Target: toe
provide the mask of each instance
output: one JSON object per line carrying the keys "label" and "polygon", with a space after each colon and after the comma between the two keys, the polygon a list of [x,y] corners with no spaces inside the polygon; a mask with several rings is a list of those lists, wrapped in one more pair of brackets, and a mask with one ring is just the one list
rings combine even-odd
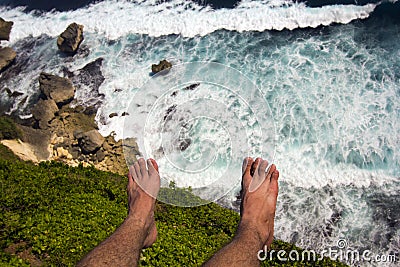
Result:
{"label": "toe", "polygon": [[137,160],[133,165],[135,171],[135,175],[134,177],[136,181],[136,182],[142,178],[142,174],[139,163],[138,162]]}
{"label": "toe", "polygon": [[251,167],[251,170],[250,173],[252,177],[256,172],[258,169],[259,164],[261,160],[261,158],[256,158],[256,159],[253,163]]}
{"label": "toe", "polygon": [[243,161],[242,168],[242,175],[244,175],[247,170],[249,174],[250,173],[250,169],[252,165],[253,161],[254,160],[250,157],[246,157]]}
{"label": "toe", "polygon": [[272,165],[271,168],[271,170],[273,166],[274,168],[271,178],[270,186],[270,190],[273,192],[274,192],[275,195],[277,195],[279,190],[278,185],[279,172],[276,168],[275,165]]}
{"label": "toe", "polygon": [[128,176],[128,181],[127,190],[128,192],[132,190],[134,187],[134,180],[132,176],[132,172],[135,172],[132,166],[131,166],[128,173],[127,178]]}
{"label": "toe", "polygon": [[243,172],[242,179],[242,189],[244,189],[246,190],[250,184],[252,178],[250,172],[251,172],[251,168],[253,163],[253,159],[250,157],[248,157],[244,159],[242,167],[242,174]]}
{"label": "toe", "polygon": [[150,158],[147,162],[149,171],[152,173],[154,172],[154,171],[158,173],[159,171],[158,165],[156,161],[154,159]]}
{"label": "toe", "polygon": [[260,164],[259,165],[258,172],[259,176],[264,177],[265,177],[265,173],[268,166],[268,161],[266,160],[261,160]]}
{"label": "toe", "polygon": [[249,189],[250,192],[252,192],[258,189],[259,187],[263,182],[265,178],[265,169],[268,164],[268,162],[259,158],[257,158],[255,163],[252,165],[254,166],[253,169],[254,170],[252,180]]}
{"label": "toe", "polygon": [[145,162],[144,158],[140,158],[138,161],[141,173],[142,173],[142,176],[145,172],[146,174],[147,169],[146,164],[146,160]]}

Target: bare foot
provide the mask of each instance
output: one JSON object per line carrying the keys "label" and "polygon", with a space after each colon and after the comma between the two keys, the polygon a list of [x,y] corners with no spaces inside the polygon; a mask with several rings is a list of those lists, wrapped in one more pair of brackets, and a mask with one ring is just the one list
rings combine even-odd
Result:
{"label": "bare foot", "polygon": [[146,162],[142,157],[132,165],[128,174],[128,184],[127,188],[128,196],[128,219],[134,223],[139,224],[145,230],[147,234],[143,244],[144,248],[151,246],[156,241],[157,235],[157,231],[154,218],[155,198],[156,198],[160,188],[160,177],[158,171],[158,165],[154,159],[147,160],[147,168],[146,166]]}
{"label": "bare foot", "polygon": [[[243,169],[241,200],[241,219],[239,225],[239,229],[250,229],[257,234],[261,242],[269,247],[273,241],[274,225],[274,221],[278,191],[278,181],[279,173],[274,164],[272,164],[267,174],[266,171],[269,162],[258,157],[255,161],[251,158],[246,158],[244,161],[242,171]],[[261,181],[264,180],[258,188],[254,191],[250,191],[249,188],[252,180]]]}

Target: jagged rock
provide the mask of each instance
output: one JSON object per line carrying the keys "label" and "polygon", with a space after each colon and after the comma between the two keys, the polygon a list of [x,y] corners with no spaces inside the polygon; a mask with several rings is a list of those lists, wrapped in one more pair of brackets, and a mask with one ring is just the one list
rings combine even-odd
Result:
{"label": "jagged rock", "polygon": [[[72,54],[67,54],[72,56],[70,56],[63,58],[64,62],[67,63],[72,63],[76,60],[78,59],[82,59],[88,57],[91,51],[90,50],[88,46],[84,44],[81,44],[76,52]],[[68,76],[69,75],[67,71],[66,72],[66,76]],[[64,70],[63,71],[64,73]]]}
{"label": "jagged rock", "polygon": [[50,144],[55,145],[60,144],[64,142],[64,137],[62,136],[53,135],[50,141]]}
{"label": "jagged rock", "polygon": [[108,143],[108,139],[110,138],[107,138],[106,142],[104,142],[102,146],[105,151],[112,151],[112,146]]}
{"label": "jagged rock", "polygon": [[61,158],[65,158],[69,160],[73,159],[73,157],[69,152],[68,150],[62,147],[57,147],[56,149],[58,157]]}
{"label": "jagged rock", "polygon": [[0,40],[7,40],[8,42],[10,34],[12,26],[13,26],[13,22],[11,21],[5,21],[4,19],[0,18]]}
{"label": "jagged rock", "polygon": [[82,138],[84,134],[85,133],[81,130],[75,130],[73,133],[74,138],[76,138],[78,140]]}
{"label": "jagged rock", "polygon": [[96,160],[99,162],[103,161],[105,157],[106,156],[104,151],[100,149],[96,152]]}
{"label": "jagged rock", "polygon": [[75,159],[79,158],[79,157],[81,154],[81,149],[77,146],[72,146],[72,147],[71,151],[70,151],[73,158]]}
{"label": "jagged rock", "polygon": [[87,154],[90,153],[94,152],[100,148],[104,142],[105,140],[103,136],[96,130],[92,130],[82,134],[80,139],[79,140],[79,144],[83,152]]}
{"label": "jagged rock", "polygon": [[179,140],[179,148],[181,151],[185,151],[190,145],[192,141],[190,140],[192,139],[186,138],[185,139]]}
{"label": "jagged rock", "polygon": [[0,48],[0,72],[6,68],[13,62],[16,57],[16,53],[12,48],[8,47],[2,47],[4,48]]}
{"label": "jagged rock", "polygon": [[52,99],[60,106],[64,105],[72,101],[74,97],[75,91],[74,87],[69,79],[60,77],[46,73],[41,73],[39,78],[40,88],[41,92],[48,98],[46,99]]}
{"label": "jagged rock", "polygon": [[98,107],[96,106],[86,106],[83,111],[84,114],[89,116],[93,115],[94,117],[97,113]]}
{"label": "jagged rock", "polygon": [[97,113],[98,107],[94,106],[89,106],[77,105],[79,106],[75,106],[74,111],[76,113],[81,113],[89,116],[98,114]]}
{"label": "jagged rock", "polygon": [[97,58],[96,60],[89,63],[79,70],[74,72],[75,77],[70,78],[77,87],[77,90],[83,91],[86,96],[88,100],[85,106],[91,106],[96,108],[96,114],[98,105],[104,98],[104,94],[99,93],[99,88],[105,79],[103,75],[101,69],[104,58]]}
{"label": "jagged rock", "polygon": [[114,164],[113,159],[111,157],[107,157],[106,156],[105,161],[106,166],[113,166]]}
{"label": "jagged rock", "polygon": [[114,113],[109,114],[109,118],[114,118],[112,117],[118,116],[118,114],[114,112]]}
{"label": "jagged rock", "polygon": [[48,99],[50,100],[46,100],[40,99],[32,109],[32,114],[35,119],[38,123],[40,129],[47,129],[50,121],[55,117],[55,113],[59,110],[54,100]]}
{"label": "jagged rock", "polygon": [[70,113],[68,112],[62,112],[60,115],[60,119],[63,120],[68,118],[69,116],[70,118]]}
{"label": "jagged rock", "polygon": [[176,109],[177,105],[173,105],[171,106],[167,109],[166,114],[165,114],[163,119],[164,121],[169,120],[173,117],[172,116],[176,111]]}
{"label": "jagged rock", "polygon": [[105,79],[101,71],[102,63],[104,59],[102,58],[97,58],[97,59],[87,64],[81,69],[78,70],[79,73],[78,73],[77,77],[79,81],[80,82],[88,86],[92,86],[94,89],[98,89]]}
{"label": "jagged rock", "polygon": [[192,84],[184,88],[183,90],[193,90],[197,88],[200,84],[201,83],[194,83],[196,84]]}
{"label": "jagged rock", "polygon": [[123,112],[121,116],[129,116],[129,113],[127,112]]}
{"label": "jagged rock", "polygon": [[164,70],[169,71],[170,68],[172,68],[172,64],[166,60],[163,60],[158,63],[160,64],[153,64],[151,67],[153,73],[155,74]]}
{"label": "jagged rock", "polygon": [[94,154],[89,154],[88,157],[89,162],[91,162],[96,163],[97,161],[96,155],[98,151]]}
{"label": "jagged rock", "polygon": [[15,98],[20,96],[24,94],[21,92],[16,91],[12,91],[8,88],[6,88],[4,89],[9,97]]}
{"label": "jagged rock", "polygon": [[67,68],[68,67],[63,66],[62,67],[61,69],[64,76],[64,77],[71,78],[74,76],[74,73]]}
{"label": "jagged rock", "polygon": [[57,45],[60,51],[65,52],[63,53],[74,54],[78,49],[80,44],[83,40],[84,39],[83,34],[83,25],[80,25],[76,23],[71,23],[63,33],[61,33],[57,40]]}
{"label": "jagged rock", "polygon": [[113,152],[116,156],[120,156],[123,155],[124,151],[122,146],[117,146],[119,147],[114,148]]}
{"label": "jagged rock", "polygon": [[[38,57],[33,55],[40,51],[41,47],[50,40],[50,37],[42,35],[37,37],[27,37],[22,40],[15,43],[14,46],[16,51],[18,51],[18,54],[12,63],[1,71],[0,80],[0,88],[14,82],[26,80],[22,77],[26,76],[27,73],[33,71],[27,66],[38,66],[38,70],[39,69],[43,68],[44,64],[46,65],[48,63],[42,63],[38,65]],[[24,109],[18,109],[13,110],[13,116],[17,116],[24,115]],[[33,100],[32,96],[29,93],[29,98],[28,102]],[[17,88],[9,88],[15,90],[19,90],[18,86]],[[4,102],[0,103],[0,106],[5,104]],[[3,110],[4,105],[3,107],[0,107],[0,111]],[[21,102],[18,106],[22,107]],[[9,101],[15,102],[13,99]],[[10,112],[9,108],[6,112]]]}

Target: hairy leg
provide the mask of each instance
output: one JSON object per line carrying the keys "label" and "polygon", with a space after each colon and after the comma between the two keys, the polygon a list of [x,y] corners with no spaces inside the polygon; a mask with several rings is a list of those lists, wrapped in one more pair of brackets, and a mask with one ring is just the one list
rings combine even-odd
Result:
{"label": "hairy leg", "polygon": [[[241,206],[241,217],[237,231],[232,241],[216,253],[204,266],[259,266],[260,263],[257,257],[257,252],[265,245],[270,246],[273,239],[273,235],[274,221],[278,191],[278,181],[279,173],[274,163],[269,169],[267,174],[268,161],[258,158],[254,162],[252,158],[245,158],[243,165],[242,188],[241,195],[242,199]],[[253,181],[261,184],[253,191],[250,190],[250,186]]]}
{"label": "hairy leg", "polygon": [[146,164],[144,159],[139,159],[131,168],[128,174],[128,184],[127,188],[128,196],[128,216],[135,218],[145,223],[145,227],[148,231],[144,244],[144,248],[151,246],[156,241],[157,235],[157,231],[154,218],[155,198],[156,198],[160,188],[160,178],[158,172],[158,165],[154,159],[148,159],[148,171],[146,168]]}
{"label": "hairy leg", "polygon": [[[278,182],[279,172],[273,163],[267,173],[265,173],[268,166],[268,161],[258,158],[253,162],[251,158],[248,158],[244,168],[244,173],[242,181],[242,186],[241,219],[238,227],[248,227],[253,228],[263,242],[263,245],[270,246],[273,240],[275,214],[278,191]],[[249,191],[250,183],[255,180],[261,180],[261,185],[253,192]]]}
{"label": "hairy leg", "polygon": [[157,163],[151,159],[147,161],[147,167],[144,159],[139,159],[130,169],[128,176],[128,184],[127,188],[128,198],[128,216],[119,228],[109,237],[90,252],[76,265],[79,266],[137,266],[140,254],[142,248],[148,247],[154,243],[157,237],[157,233],[154,218],[155,199],[158,193],[160,186],[160,180]]}

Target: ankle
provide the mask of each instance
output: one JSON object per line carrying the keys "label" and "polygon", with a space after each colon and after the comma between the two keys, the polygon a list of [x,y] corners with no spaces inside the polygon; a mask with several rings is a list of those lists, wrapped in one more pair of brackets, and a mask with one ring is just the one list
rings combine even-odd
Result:
{"label": "ankle", "polygon": [[130,227],[135,227],[135,228],[144,230],[149,227],[149,223],[147,219],[148,218],[143,218],[139,216],[136,215],[138,214],[128,214],[123,223],[132,226]]}
{"label": "ankle", "polygon": [[253,223],[244,221],[240,221],[235,237],[246,240],[246,243],[249,243],[254,244],[255,247],[263,247],[263,246],[268,239],[268,234],[269,232],[264,225],[261,227]]}

